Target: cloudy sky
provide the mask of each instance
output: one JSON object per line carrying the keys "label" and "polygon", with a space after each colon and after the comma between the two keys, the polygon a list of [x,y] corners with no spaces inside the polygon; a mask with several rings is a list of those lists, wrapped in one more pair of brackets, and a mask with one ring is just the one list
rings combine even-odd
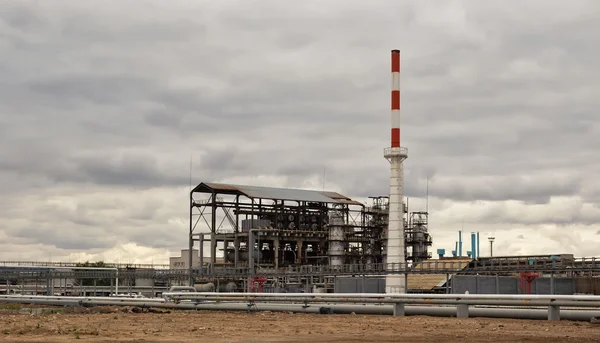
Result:
{"label": "cloudy sky", "polygon": [[496,236],[495,254],[573,253],[578,256],[600,256],[600,200],[599,161],[600,127],[596,118],[600,102],[600,1],[551,1],[458,1],[336,0],[320,1],[230,0],[224,1],[144,0],[110,1],[8,0],[0,4],[0,250],[0,260],[97,260],[146,263],[167,263],[168,257],[187,245],[187,196],[192,157],[194,183],[208,181],[321,190],[326,169],[325,187],[358,199],[388,193],[389,164],[381,154],[389,143],[390,49],[402,49],[402,145],[409,148],[405,186],[411,210],[423,210],[428,177],[434,248],[452,249],[459,229],[482,232],[482,255],[488,254],[487,235]]}

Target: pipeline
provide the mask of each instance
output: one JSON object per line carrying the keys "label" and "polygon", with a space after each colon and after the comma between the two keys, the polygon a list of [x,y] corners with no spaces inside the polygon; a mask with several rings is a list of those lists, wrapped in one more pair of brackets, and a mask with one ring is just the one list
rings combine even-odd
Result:
{"label": "pipeline", "polygon": [[[273,303],[269,304],[252,304],[243,302],[235,303],[200,303],[196,304],[192,302],[175,303],[167,302],[160,298],[138,299],[117,299],[94,297],[51,297],[29,296],[1,296],[0,301],[27,304],[39,304],[63,306],[125,306],[182,310],[209,310],[232,311],[263,311],[280,312],[349,314],[393,315],[393,306],[389,305],[345,304],[324,304],[314,305]],[[470,306],[469,311],[469,317],[505,318],[542,320],[546,320],[548,313],[546,309],[516,308],[494,308],[479,306]],[[405,315],[411,316],[416,315],[442,317],[456,317],[456,310],[454,306],[447,307],[441,306],[419,306],[407,305],[405,309]],[[595,317],[600,317],[600,310],[562,309],[560,319],[576,321],[589,321]]]}
{"label": "pipeline", "polygon": [[224,298],[228,297],[247,298],[277,298],[284,297],[290,300],[307,298],[318,299],[336,298],[359,299],[395,299],[399,301],[407,299],[442,299],[483,300],[522,300],[526,301],[541,300],[551,300],[555,301],[559,300],[568,301],[600,301],[600,296],[596,295],[563,295],[533,294],[420,294],[416,293],[398,294],[372,293],[252,293],[248,292],[244,293],[237,292],[189,293],[183,293],[169,292],[162,295],[175,296],[181,296],[202,298],[209,297],[219,297]]}

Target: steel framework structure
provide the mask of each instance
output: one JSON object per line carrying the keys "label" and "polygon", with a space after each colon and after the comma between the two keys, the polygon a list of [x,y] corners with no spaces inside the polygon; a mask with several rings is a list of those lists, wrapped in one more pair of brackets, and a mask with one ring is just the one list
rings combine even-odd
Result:
{"label": "steel framework structure", "polygon": [[[325,265],[366,264],[382,262],[382,221],[375,223],[372,218],[379,213],[365,210],[366,206],[336,192],[327,192],[209,183],[201,183],[190,192],[189,233],[189,252],[194,251],[194,242],[199,242],[199,263],[195,263],[193,254],[188,255],[188,267],[191,275],[195,265],[204,266],[204,241],[210,241],[208,265],[213,269],[217,266],[249,269],[250,274],[266,269],[276,273],[283,268],[304,265]],[[217,249],[223,250],[223,262],[217,262]],[[204,226],[203,233],[200,228]]]}

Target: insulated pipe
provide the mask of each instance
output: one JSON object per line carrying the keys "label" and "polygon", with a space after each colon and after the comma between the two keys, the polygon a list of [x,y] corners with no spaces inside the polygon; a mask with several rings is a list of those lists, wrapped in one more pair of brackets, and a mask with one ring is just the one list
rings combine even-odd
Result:
{"label": "insulated pipe", "polygon": [[243,301],[251,303],[310,303],[315,304],[319,303],[324,304],[342,303],[363,304],[392,304],[415,305],[430,304],[455,306],[459,305],[482,306],[501,306],[524,307],[545,307],[554,306],[565,307],[600,308],[600,301],[542,301],[512,300],[460,300],[456,299],[452,300],[448,299],[405,299],[401,300],[385,299],[354,299],[350,298],[340,299],[318,299],[300,298],[292,300],[285,298],[258,298],[254,297],[244,298],[231,298],[209,297],[197,299],[191,298],[180,298],[174,297],[174,302],[180,302],[184,300],[194,301],[227,302],[238,302]]}
{"label": "insulated pipe", "polygon": [[[171,288],[170,286],[169,292],[186,291],[186,290],[192,292],[197,292],[197,290],[195,287],[191,286],[172,286]],[[213,287],[214,289],[214,284]]]}
{"label": "insulated pipe", "polygon": [[267,298],[271,297],[278,298],[288,298],[291,300],[298,298],[324,299],[329,298],[378,299],[451,299],[474,300],[558,300],[581,301],[600,301],[600,295],[542,295],[520,294],[418,294],[414,293],[408,294],[359,293],[245,293],[227,292],[199,293],[184,292],[186,293],[162,293],[171,296],[222,297],[236,297],[240,298],[249,297],[258,297]]}
{"label": "insulated pipe", "polygon": [[[194,293],[190,292],[166,292],[162,295],[175,296],[194,296],[198,298],[207,297],[236,298],[285,298],[289,301],[306,298],[307,299],[323,299],[325,302],[328,298],[339,299],[347,298],[354,299],[393,299],[400,301],[403,299],[429,299],[472,300],[522,300],[527,301],[542,300],[565,301],[589,301],[600,302],[600,296],[596,295],[541,295],[519,294],[397,294],[353,293],[248,293],[226,292],[213,292],[209,293],[199,292]],[[114,297],[84,297],[48,296],[0,295],[0,300],[13,299],[33,300],[38,299],[42,300],[47,299],[68,299],[77,300],[96,299],[100,300],[109,299],[114,300]],[[139,301],[147,300],[149,299],[139,299]],[[160,300],[160,298],[148,298]]]}
{"label": "insulated pipe", "polygon": [[[247,303],[205,303],[201,304],[185,303],[176,304],[172,303],[162,303],[154,301],[143,302],[132,299],[124,299],[118,302],[111,299],[104,302],[97,302],[93,304],[75,301],[68,302],[64,301],[53,304],[50,300],[46,300],[44,304],[53,305],[90,306],[113,305],[147,307],[187,310],[205,310],[258,311],[313,313],[321,313],[322,308],[331,309],[334,314],[352,314],[393,315],[393,306],[389,305],[341,305],[335,304],[323,306],[306,306],[302,304],[255,304],[251,306]],[[489,308],[482,307],[471,307],[468,314],[473,317],[506,318],[543,320],[547,319],[548,310],[542,309]],[[412,315],[448,317],[456,317],[456,309],[452,307],[430,306],[405,306],[405,315]],[[580,321],[590,321],[591,318],[600,317],[600,311],[582,310],[561,310],[561,318],[565,320]],[[22,303],[35,303],[42,304],[42,302],[22,301]]]}

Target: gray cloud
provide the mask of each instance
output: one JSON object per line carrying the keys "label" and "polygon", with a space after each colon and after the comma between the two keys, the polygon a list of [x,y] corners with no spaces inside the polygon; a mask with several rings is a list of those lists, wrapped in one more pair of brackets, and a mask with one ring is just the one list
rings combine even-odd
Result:
{"label": "gray cloud", "polygon": [[[595,109],[600,106],[597,90],[600,29],[600,5],[594,1],[527,1],[508,7],[489,2],[449,1],[403,4],[388,0],[366,5],[364,1],[294,2],[267,1],[177,2],[165,7],[162,1],[103,2],[101,7],[90,1],[12,2],[0,15],[0,155],[0,214],[7,219],[4,241],[15,245],[44,244],[67,250],[103,249],[132,241],[144,246],[175,250],[185,244],[185,190],[189,182],[189,161],[192,157],[194,181],[287,177],[283,186],[298,187],[319,182],[325,168],[327,184],[354,198],[388,193],[389,164],[381,155],[389,140],[389,49],[402,49],[402,141],[410,150],[405,166],[405,192],[410,198],[424,198],[428,178],[433,210],[440,211],[439,231],[455,229],[456,218],[472,216],[478,225],[548,225],[592,227],[600,217],[594,212],[600,197],[595,146],[600,145]],[[59,195],[78,210],[59,210],[44,203]],[[29,216],[33,197],[44,214],[44,226]],[[548,238],[577,251],[577,239],[567,242],[549,233]],[[88,193],[103,194],[97,204],[82,200]],[[525,253],[532,248],[516,242],[511,251]],[[113,204],[113,210],[94,211],[103,201]],[[153,199],[166,197],[179,200],[169,205]],[[131,197],[138,192],[148,192],[144,198]],[[460,214],[450,209],[463,203]],[[572,203],[557,203],[555,199],[571,199]]]}

